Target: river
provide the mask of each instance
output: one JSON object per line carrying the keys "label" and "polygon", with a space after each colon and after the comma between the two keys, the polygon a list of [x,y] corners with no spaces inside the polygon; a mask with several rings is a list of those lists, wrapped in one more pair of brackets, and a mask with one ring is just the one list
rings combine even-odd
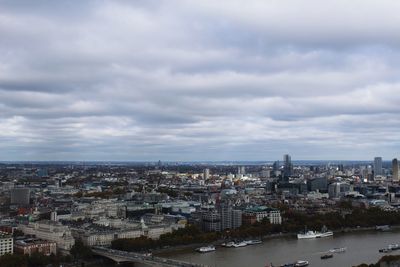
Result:
{"label": "river", "polygon": [[[162,256],[181,260],[204,264],[214,267],[263,267],[268,263],[273,263],[274,267],[285,263],[294,262],[298,260],[306,260],[310,262],[310,266],[322,266],[326,267],[351,266],[357,265],[363,263],[376,263],[384,254],[377,251],[393,243],[400,243],[400,230],[386,232],[366,231],[341,234],[336,234],[332,237],[319,239],[303,240],[298,240],[295,238],[278,238],[265,240],[262,244],[243,247],[241,248],[229,248],[217,247],[216,251],[202,254],[189,250],[171,253]],[[330,249],[336,247],[347,247],[347,252],[334,254],[333,258],[321,261],[320,256]],[[400,249],[388,254],[400,254]]]}

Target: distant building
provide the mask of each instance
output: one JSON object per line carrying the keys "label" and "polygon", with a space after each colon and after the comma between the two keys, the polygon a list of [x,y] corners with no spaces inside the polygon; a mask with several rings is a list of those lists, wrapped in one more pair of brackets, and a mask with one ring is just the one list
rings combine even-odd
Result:
{"label": "distant building", "polygon": [[397,158],[396,158],[392,160],[392,180],[395,181],[399,181],[399,164]]}
{"label": "distant building", "polygon": [[207,180],[207,178],[208,180],[210,175],[210,171],[207,167],[205,170],[204,168],[203,175],[203,179]]}
{"label": "distant building", "polygon": [[326,193],[328,186],[328,181],[327,177],[318,177],[310,179],[307,182],[307,187],[308,191],[325,191]]}
{"label": "distant building", "polygon": [[25,205],[29,205],[30,201],[30,189],[28,188],[15,188],[11,189],[11,204]]}
{"label": "distant building", "polygon": [[293,169],[293,165],[291,161],[291,156],[287,154],[285,154],[283,158],[284,162],[284,166],[283,172],[284,180],[286,180],[286,182],[291,175],[292,175]]}
{"label": "distant building", "polygon": [[351,192],[351,185],[347,183],[341,182],[336,182],[331,184],[330,183],[328,190],[329,198],[337,198],[344,197],[350,190]]}
{"label": "distant building", "polygon": [[13,254],[13,239],[12,235],[8,234],[9,233],[0,232],[0,256],[4,255],[5,254]]}
{"label": "distant building", "polygon": [[52,254],[56,255],[57,251],[57,247],[56,242],[52,241],[48,241],[39,239],[34,239],[30,238],[30,239],[21,240],[17,240],[14,245],[15,251],[17,254],[31,255],[34,253],[40,253],[44,255],[48,256]]}
{"label": "distant building", "polygon": [[374,176],[379,176],[383,175],[382,162],[382,157],[375,157],[374,160]]}

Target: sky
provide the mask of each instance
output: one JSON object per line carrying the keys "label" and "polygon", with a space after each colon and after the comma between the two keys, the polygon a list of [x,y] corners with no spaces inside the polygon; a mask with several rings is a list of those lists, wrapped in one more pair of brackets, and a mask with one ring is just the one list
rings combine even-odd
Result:
{"label": "sky", "polygon": [[400,155],[400,1],[394,0],[325,0],[217,0],[57,1],[39,1],[0,0],[0,160],[61,160],[170,161],[277,160],[289,152],[293,160],[308,159],[368,160],[381,155],[386,161]]}

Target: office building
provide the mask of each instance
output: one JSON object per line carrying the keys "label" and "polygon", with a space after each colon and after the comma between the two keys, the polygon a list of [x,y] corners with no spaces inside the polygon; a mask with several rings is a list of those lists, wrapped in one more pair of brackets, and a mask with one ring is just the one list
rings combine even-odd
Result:
{"label": "office building", "polygon": [[379,176],[383,175],[382,162],[382,157],[375,157],[374,160],[374,176]]}
{"label": "office building", "polygon": [[291,161],[291,156],[287,154],[283,157],[284,162],[284,166],[283,173],[284,178],[287,178],[284,180],[288,180],[288,176],[289,178],[292,174],[293,170],[293,165]]}
{"label": "office building", "polygon": [[399,166],[397,158],[396,158],[392,160],[392,180],[395,181],[399,181]]}
{"label": "office building", "polygon": [[210,173],[210,171],[208,168],[204,169],[203,174],[204,181],[205,180],[209,179]]}

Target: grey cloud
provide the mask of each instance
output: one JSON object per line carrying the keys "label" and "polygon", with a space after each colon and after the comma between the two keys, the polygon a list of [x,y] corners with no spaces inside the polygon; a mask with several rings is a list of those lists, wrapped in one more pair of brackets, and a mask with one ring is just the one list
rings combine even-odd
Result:
{"label": "grey cloud", "polygon": [[399,100],[400,84],[398,73],[400,66],[398,2],[392,1],[326,1],[251,1],[246,3],[235,1],[106,1],[68,2],[40,1],[34,5],[29,1],[1,1],[0,8],[0,160],[39,160],[43,159],[94,160],[256,160],[280,158],[282,153],[292,153],[294,158],[313,159],[368,159],[377,154],[393,158],[399,149]]}

